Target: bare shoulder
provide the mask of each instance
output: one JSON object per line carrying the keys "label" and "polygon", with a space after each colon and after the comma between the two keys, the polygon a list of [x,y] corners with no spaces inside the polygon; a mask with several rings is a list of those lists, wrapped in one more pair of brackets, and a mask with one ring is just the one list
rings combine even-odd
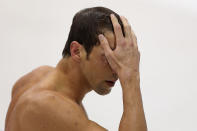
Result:
{"label": "bare shoulder", "polygon": [[82,108],[76,103],[71,100],[51,91],[44,91],[39,93],[28,98],[28,101],[24,102],[24,104],[21,113],[20,125],[21,131],[27,131],[25,130],[32,131],[72,131],[70,130],[77,131],[105,131],[107,130],[96,123],[88,119],[85,114]]}
{"label": "bare shoulder", "polygon": [[31,79],[35,77],[33,76],[38,77],[40,77],[44,75],[53,69],[54,69],[54,67],[46,65],[45,65],[38,67],[34,69],[28,73],[18,79],[14,85],[15,86],[23,86],[23,84],[31,78]]}
{"label": "bare shoulder", "polygon": [[30,72],[19,78],[15,83],[12,89],[12,97],[19,92],[21,92],[18,90],[22,90],[27,89],[31,87],[38,82],[48,73],[54,69],[55,68],[47,65],[42,65],[44,66],[41,66],[37,68],[36,68]]}

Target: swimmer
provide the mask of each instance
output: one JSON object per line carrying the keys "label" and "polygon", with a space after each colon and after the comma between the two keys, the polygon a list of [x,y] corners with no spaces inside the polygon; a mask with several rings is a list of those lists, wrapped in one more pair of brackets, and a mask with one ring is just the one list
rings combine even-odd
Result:
{"label": "swimmer", "polygon": [[87,8],[80,11],[74,16],[68,37],[68,38],[62,53],[62,57],[55,67],[44,65],[33,70],[19,79],[14,85],[12,91],[12,98],[7,112],[5,126],[5,131],[107,131],[107,129],[88,118],[87,114],[82,102],[83,98],[88,92],[93,91],[101,95],[106,95],[110,93],[116,81],[119,79],[121,85],[123,98],[123,111],[118,131],[147,131],[147,127],[144,112],[140,88],[140,75],[139,71],[140,53],[138,50],[137,39],[128,21],[125,17],[119,15],[110,9],[103,7],[94,7],[92,8]]}

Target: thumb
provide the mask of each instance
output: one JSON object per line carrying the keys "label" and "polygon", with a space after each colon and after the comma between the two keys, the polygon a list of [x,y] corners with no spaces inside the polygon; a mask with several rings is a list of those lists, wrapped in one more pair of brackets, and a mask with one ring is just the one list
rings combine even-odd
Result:
{"label": "thumb", "polygon": [[112,54],[112,51],[107,40],[104,35],[100,34],[98,37],[101,45],[104,50],[105,54],[106,56],[107,54],[106,58],[111,52]]}

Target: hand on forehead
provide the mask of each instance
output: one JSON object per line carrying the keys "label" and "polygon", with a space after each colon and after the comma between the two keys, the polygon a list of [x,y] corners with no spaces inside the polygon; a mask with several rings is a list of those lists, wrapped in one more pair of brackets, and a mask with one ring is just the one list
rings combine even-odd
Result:
{"label": "hand on forehead", "polygon": [[109,45],[113,51],[116,47],[116,41],[114,33],[111,31],[106,31],[105,30],[104,35],[107,39],[109,43]]}

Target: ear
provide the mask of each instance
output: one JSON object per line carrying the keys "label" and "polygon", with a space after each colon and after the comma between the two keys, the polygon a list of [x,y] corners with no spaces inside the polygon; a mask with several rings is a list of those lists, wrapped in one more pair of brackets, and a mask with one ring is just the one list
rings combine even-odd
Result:
{"label": "ear", "polygon": [[70,51],[72,59],[78,62],[80,62],[81,57],[80,54],[81,49],[82,45],[81,45],[76,41],[72,41],[70,45]]}

